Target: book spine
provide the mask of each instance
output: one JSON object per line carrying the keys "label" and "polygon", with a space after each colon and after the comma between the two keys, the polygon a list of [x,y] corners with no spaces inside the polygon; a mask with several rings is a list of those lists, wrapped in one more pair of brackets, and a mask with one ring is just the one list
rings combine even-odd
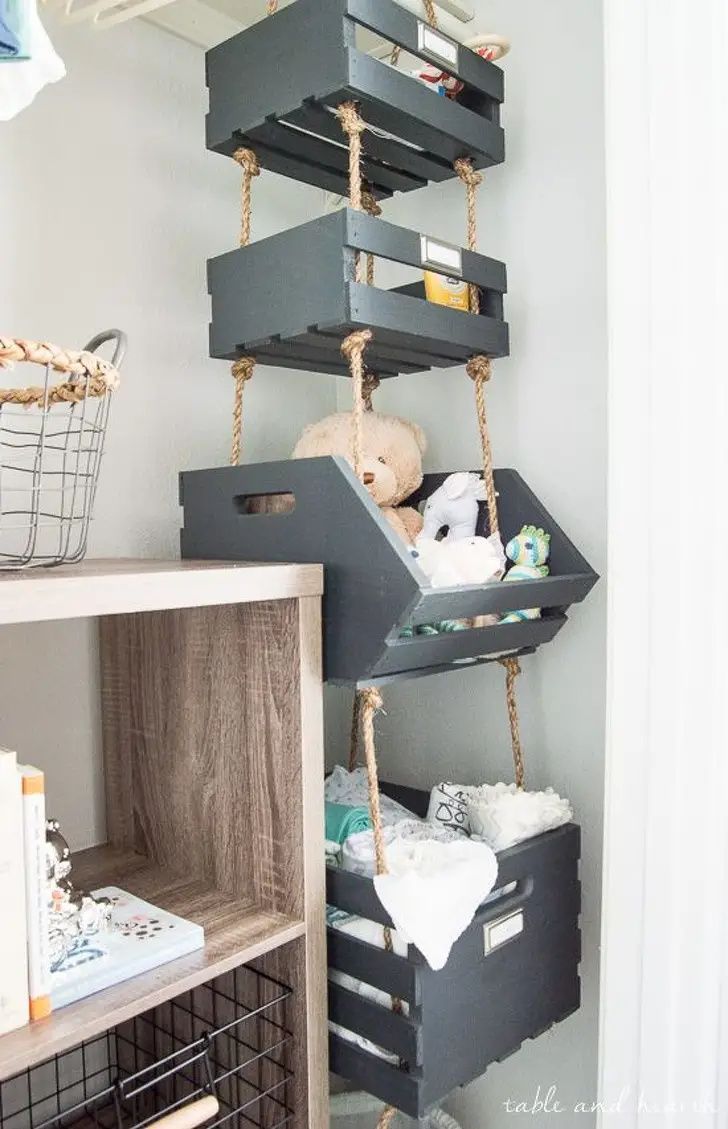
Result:
{"label": "book spine", "polygon": [[0,912],[3,924],[0,930],[0,1035],[28,1023],[29,1017],[27,945],[21,778],[17,770],[15,754],[3,750],[0,754]]}
{"label": "book spine", "polygon": [[21,767],[23,803],[23,837],[25,864],[29,1001],[30,1020],[45,1018],[51,1012],[49,930],[48,925],[48,903],[46,887],[45,789],[43,773],[37,770]]}

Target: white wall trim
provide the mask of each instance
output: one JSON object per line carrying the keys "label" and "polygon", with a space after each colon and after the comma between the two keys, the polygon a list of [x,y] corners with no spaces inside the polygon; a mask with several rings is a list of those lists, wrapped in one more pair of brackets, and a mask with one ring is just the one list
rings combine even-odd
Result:
{"label": "white wall trim", "polygon": [[600,1125],[648,1126],[724,1129],[728,1118],[728,929],[728,824],[724,702],[728,695],[728,606],[723,575],[728,554],[724,492],[728,483],[725,327],[728,319],[728,207],[725,186],[728,167],[728,9],[722,0],[605,0],[609,338],[609,575],[607,745],[600,1049]]}

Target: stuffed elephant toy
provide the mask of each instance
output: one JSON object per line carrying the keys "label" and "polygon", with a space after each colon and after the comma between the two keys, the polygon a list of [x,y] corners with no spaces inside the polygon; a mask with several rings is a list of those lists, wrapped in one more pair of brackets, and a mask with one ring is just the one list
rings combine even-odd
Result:
{"label": "stuffed elephant toy", "polygon": [[451,541],[468,539],[475,535],[479,510],[478,502],[485,500],[484,484],[479,475],[469,472],[458,472],[448,476],[440,487],[428,498],[424,510],[424,523],[421,536],[427,539],[434,539],[445,526],[448,530],[446,540]]}

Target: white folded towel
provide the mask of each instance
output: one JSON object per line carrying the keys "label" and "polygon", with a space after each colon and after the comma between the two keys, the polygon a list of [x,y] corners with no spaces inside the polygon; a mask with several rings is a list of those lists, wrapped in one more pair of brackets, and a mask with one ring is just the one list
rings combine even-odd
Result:
{"label": "white folded towel", "polygon": [[486,844],[460,838],[448,844],[429,839],[418,841],[393,840],[387,847],[388,874],[374,877],[374,885],[380,901],[390,916],[401,939],[416,945],[433,970],[442,969],[447,962],[452,946],[472,921],[476,911],[494,887],[498,870],[496,855]]}
{"label": "white folded towel", "polygon": [[[373,831],[369,830],[350,835],[341,846],[341,868],[369,877],[374,876],[376,869],[376,860]],[[435,826],[413,818],[402,820],[392,826],[383,827],[383,837],[387,852],[390,844],[396,840],[411,842],[423,840],[434,840],[447,843],[458,840],[461,836],[456,832],[444,827]]]}
{"label": "white folded towel", "polygon": [[573,810],[568,800],[561,797],[550,788],[542,792],[530,792],[518,789],[515,784],[499,783],[468,789],[468,808],[472,833],[482,839],[495,851],[501,851],[522,841],[570,822],[573,817]]}

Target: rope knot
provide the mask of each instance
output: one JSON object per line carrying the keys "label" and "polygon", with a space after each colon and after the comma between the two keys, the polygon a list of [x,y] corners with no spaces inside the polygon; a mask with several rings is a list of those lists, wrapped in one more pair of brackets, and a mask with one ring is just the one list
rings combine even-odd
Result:
{"label": "rope knot", "polygon": [[367,687],[360,691],[362,703],[365,709],[374,713],[380,712],[383,708],[383,698],[378,688],[374,686]]}
{"label": "rope knot", "polygon": [[364,211],[371,216],[378,217],[382,215],[382,209],[372,192],[365,188],[362,192],[362,206]]}
{"label": "rope knot", "polygon": [[255,357],[249,356],[243,356],[234,362],[231,369],[232,374],[236,381],[244,382],[252,378],[256,363]]}
{"label": "rope knot", "polygon": [[471,380],[477,382],[481,381],[486,382],[490,380],[492,373],[492,366],[491,359],[483,355],[477,355],[470,358],[466,365],[466,371]]}
{"label": "rope knot", "polygon": [[457,158],[453,166],[459,179],[469,187],[475,189],[483,182],[483,174],[473,169],[471,158]]}
{"label": "rope knot", "polygon": [[362,329],[351,333],[342,341],[341,348],[342,354],[351,362],[352,358],[361,354],[372,339],[373,335],[371,329]]}
{"label": "rope knot", "polygon": [[261,171],[258,159],[255,153],[250,149],[242,147],[236,150],[233,154],[233,158],[243,169],[249,177],[257,177]]}
{"label": "rope knot", "polygon": [[343,131],[349,136],[362,134],[367,127],[361,117],[358,106],[355,102],[350,101],[342,103],[337,107],[336,112],[341,124]]}
{"label": "rope knot", "polygon": [[364,403],[364,407],[366,411],[373,411],[372,395],[380,385],[380,380],[374,373],[366,373],[363,380],[362,388]]}

